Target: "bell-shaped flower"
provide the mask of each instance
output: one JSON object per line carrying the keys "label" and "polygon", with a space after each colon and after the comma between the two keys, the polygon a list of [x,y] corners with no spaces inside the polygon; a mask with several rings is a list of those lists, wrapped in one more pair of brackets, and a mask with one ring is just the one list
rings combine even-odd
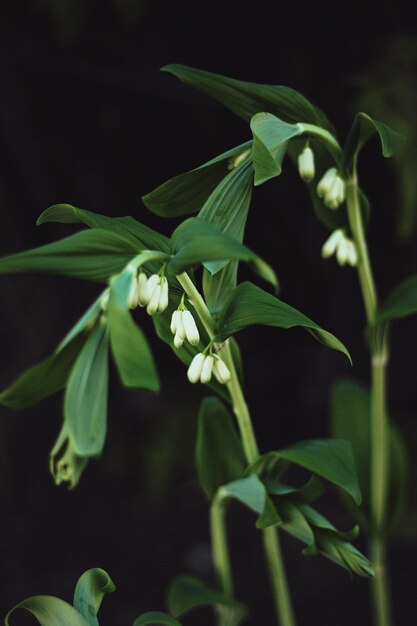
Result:
{"label": "bell-shaped flower", "polygon": [[206,357],[204,353],[197,353],[192,360],[188,369],[187,374],[188,379],[192,384],[197,383],[200,379],[203,367]]}
{"label": "bell-shaped flower", "polygon": [[322,258],[328,258],[335,254],[339,265],[343,266],[347,263],[353,267],[357,265],[358,259],[358,255],[355,243],[351,239],[347,237],[343,229],[336,229],[330,236],[322,247]]}
{"label": "bell-shaped flower", "polygon": [[317,195],[322,198],[327,207],[332,209],[336,209],[345,201],[345,183],[338,173],[336,168],[329,168],[317,185]]}
{"label": "bell-shaped flower", "polygon": [[171,331],[175,336],[174,340],[174,344],[177,348],[182,346],[185,339],[192,345],[196,346],[200,342],[200,337],[198,329],[192,313],[188,310],[184,308],[184,304],[180,303],[180,308],[173,312],[171,319],[171,323],[170,327]]}
{"label": "bell-shaped flower", "polygon": [[223,360],[216,354],[213,367],[213,373],[219,383],[223,384],[227,384],[230,380],[231,374],[229,369]]}
{"label": "bell-shaped flower", "polygon": [[306,146],[303,151],[299,154],[298,159],[298,168],[300,176],[305,182],[310,182],[314,179],[315,175],[315,169],[314,154],[312,150],[309,146]]}
{"label": "bell-shaped flower", "polygon": [[155,274],[150,276],[147,282],[148,293],[147,295],[149,299],[147,306],[147,311],[149,315],[153,315],[158,312],[162,312],[168,307],[168,282],[166,277]]}
{"label": "bell-shaped flower", "polygon": [[208,383],[211,379],[213,371],[214,361],[214,357],[211,355],[207,355],[204,360],[201,373],[200,378],[201,383]]}
{"label": "bell-shaped flower", "polygon": [[144,272],[140,272],[137,279],[135,297],[136,306],[144,307],[148,304],[150,300],[149,293],[148,278]]}

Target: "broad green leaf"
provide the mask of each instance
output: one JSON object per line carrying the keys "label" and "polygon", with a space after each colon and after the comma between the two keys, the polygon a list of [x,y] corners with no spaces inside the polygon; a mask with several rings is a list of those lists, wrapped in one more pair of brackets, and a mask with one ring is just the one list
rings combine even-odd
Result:
{"label": "broad green leaf", "polygon": [[179,64],[171,64],[162,68],[162,70],[173,74],[183,82],[209,95],[248,122],[256,113],[266,111],[274,114],[289,122],[306,122],[320,126],[329,130],[333,129],[323,113],[298,92],[286,86],[268,85],[246,82]]}
{"label": "broad green leaf", "polygon": [[219,320],[219,331],[216,337],[217,341],[224,340],[241,330],[252,325],[267,325],[287,329],[294,327],[300,327],[304,328],[325,346],[343,352],[351,362],[349,353],[344,345],[332,334],[324,330],[310,319],[294,308],[249,282],[244,282],[237,287],[226,302]]}
{"label": "broad green leaf", "polygon": [[387,158],[392,156],[404,139],[404,137],[382,122],[373,119],[365,113],[361,112],[356,114],[354,121],[348,135],[344,151],[344,166],[350,169],[354,168],[355,163],[359,153],[366,143],[374,134],[378,134],[381,144],[383,156]]}
{"label": "broad green leaf", "polygon": [[135,619],[133,626],[152,626],[150,625],[159,626],[182,626],[180,622],[166,613],[156,611],[154,612],[148,612],[144,614]]}
{"label": "broad green leaf", "polygon": [[11,626],[10,617],[13,612],[18,609],[23,609],[31,613],[37,620],[41,626],[89,626],[89,624],[80,613],[68,603],[54,596],[42,595],[38,596],[33,596],[26,599],[14,607],[6,616],[5,621],[5,626]]}
{"label": "broad green leaf", "polygon": [[68,380],[64,403],[65,424],[67,425],[70,438],[75,452],[81,456],[93,457],[100,454],[104,445],[107,423],[108,360],[108,328],[101,320],[90,334],[74,365]]}
{"label": "broad green leaf", "polygon": [[213,498],[219,487],[241,477],[246,466],[244,452],[231,415],[221,401],[214,397],[207,397],[202,402],[199,413],[196,443],[196,465],[200,483],[210,500]]}
{"label": "broad green leaf", "polygon": [[417,274],[400,283],[386,299],[378,311],[378,320],[383,321],[381,320],[399,319],[417,313]]}
{"label": "broad green leaf", "polygon": [[[340,382],[334,387],[331,406],[332,434],[350,442],[352,449],[358,474],[359,483],[363,497],[363,502],[359,510],[348,502],[360,523],[370,526],[370,489],[369,485],[371,449],[370,420],[370,395],[367,389],[354,380],[345,380]],[[405,489],[406,471],[406,451],[400,436],[393,423],[388,422],[389,454],[389,481],[388,494],[389,504],[387,508],[389,515],[387,522],[387,532],[393,530],[400,518],[403,509]]]}
{"label": "broad green leaf", "polygon": [[230,165],[240,155],[250,154],[252,142],[249,141],[223,153],[199,167],[170,179],[151,192],[142,197],[145,206],[154,213],[163,217],[175,217],[189,214],[199,211],[203,206],[210,195],[228,173]]}
{"label": "broad green leaf", "polygon": [[210,605],[214,607],[218,605],[233,607],[239,612],[241,618],[246,614],[246,610],[244,606],[220,591],[215,590],[209,587],[197,578],[192,576],[179,576],[173,580],[169,587],[167,597],[168,610],[176,617],[181,617],[190,611],[197,608]]}
{"label": "broad green leaf", "polygon": [[75,451],[69,429],[67,424],[64,422],[63,426],[50,454],[50,470],[56,485],[67,484],[69,489],[75,488],[79,481],[83,472],[87,466],[88,460],[85,456],[81,456]]}
{"label": "broad green leaf", "polygon": [[255,115],[251,120],[251,128],[253,135],[253,146],[252,155],[255,174],[255,186],[259,185],[276,176],[279,176],[281,172],[281,166],[287,147],[288,141],[294,137],[303,133],[302,127],[298,124],[290,124],[271,114],[262,112]]}
{"label": "broad green leaf", "polygon": [[276,525],[280,523],[280,518],[267,492],[263,483],[256,474],[252,474],[244,478],[235,480],[225,485],[222,485],[218,491],[218,497],[224,500],[233,499],[238,501],[254,512],[258,514],[258,518],[256,524],[257,528],[264,528],[268,526]]}
{"label": "broad green leaf", "polygon": [[129,216],[115,218],[98,214],[93,212],[81,209],[68,204],[58,204],[50,207],[41,214],[37,221],[38,226],[47,222],[72,223],[82,223],[91,228],[105,229],[118,234],[124,238],[130,240],[133,245],[142,248],[146,248],[167,251],[169,246],[169,239],[165,236]]}
{"label": "broad green leaf", "polygon": [[110,576],[101,568],[92,568],[83,573],[77,583],[74,594],[73,604],[75,608],[86,620],[90,626],[99,626],[97,615],[102,601],[105,594],[114,592],[116,588]]}
{"label": "broad green leaf", "polygon": [[211,224],[199,218],[190,218],[181,224],[174,232],[171,239],[173,256],[167,267],[176,275],[208,261],[242,260],[248,263],[257,274],[275,286],[277,286],[277,279],[272,268],[247,247],[231,237],[224,234]]}
{"label": "broad green leaf", "polygon": [[141,330],[134,322],[126,303],[132,280],[132,274],[126,271],[112,278],[110,285],[110,296],[108,306],[108,314],[110,334],[110,343],[113,356],[123,385],[127,387],[148,389],[154,391],[159,391],[159,380],[152,354],[145,336]]}
{"label": "broad green leaf", "polygon": [[61,349],[56,351],[50,356],[24,372],[7,388],[0,393],[0,403],[12,409],[19,410],[33,405],[45,398],[57,392],[65,387],[70,371],[82,348],[86,340],[86,335],[79,335]]}
{"label": "broad green leaf", "polygon": [[134,256],[142,250],[129,240],[113,232],[102,229],[93,229],[88,231],[82,231],[66,238],[37,248],[0,258],[0,273],[37,272],[66,275],[99,282],[105,281],[112,275],[120,272]]}

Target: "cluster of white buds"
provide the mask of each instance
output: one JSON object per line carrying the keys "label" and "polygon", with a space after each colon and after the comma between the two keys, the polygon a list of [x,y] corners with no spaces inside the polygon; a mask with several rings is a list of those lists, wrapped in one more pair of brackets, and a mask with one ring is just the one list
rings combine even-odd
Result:
{"label": "cluster of white buds", "polygon": [[209,383],[213,374],[220,384],[227,384],[231,377],[230,371],[224,361],[216,354],[211,353],[207,355],[203,352],[195,355],[189,366],[187,374],[188,380],[192,383],[196,383],[199,381],[202,383]]}
{"label": "cluster of white buds", "polygon": [[300,176],[305,182],[310,182],[314,179],[315,175],[315,169],[314,154],[311,148],[307,144],[303,151],[299,154],[298,159],[298,168]]}
{"label": "cluster of white buds", "polygon": [[168,282],[165,276],[158,274],[153,274],[148,278],[145,273],[141,271],[138,276],[134,279],[128,299],[128,306],[133,309],[138,306],[147,307],[147,311],[149,315],[153,315],[158,312],[162,312],[168,307]]}
{"label": "cluster of white buds", "polygon": [[330,209],[336,209],[345,201],[345,182],[339,174],[336,168],[329,168],[320,181],[317,186],[317,195],[324,200],[324,202]]}
{"label": "cluster of white buds", "polygon": [[199,332],[192,313],[186,308],[183,302],[184,298],[183,298],[177,310],[174,311],[172,315],[170,328],[172,333],[174,334],[174,344],[177,349],[181,347],[186,339],[191,345],[196,346],[200,340]]}
{"label": "cluster of white buds", "polygon": [[348,237],[343,229],[336,229],[330,236],[322,247],[322,257],[327,258],[335,254],[338,262],[342,267],[347,263],[353,267],[357,265],[358,259],[358,253],[354,242]]}

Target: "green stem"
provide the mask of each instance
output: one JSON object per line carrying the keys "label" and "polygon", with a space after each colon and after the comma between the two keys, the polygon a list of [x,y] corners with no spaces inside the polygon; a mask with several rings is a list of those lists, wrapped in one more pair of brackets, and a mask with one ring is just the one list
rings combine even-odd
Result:
{"label": "green stem", "polygon": [[215,569],[222,591],[228,596],[233,597],[233,584],[230,559],[228,547],[226,525],[226,515],[227,503],[218,493],[212,501],[210,509],[210,519],[211,541],[214,565]]}
{"label": "green stem", "polygon": [[[279,626],[296,626],[295,619],[277,532],[275,528],[270,527],[262,530],[264,548],[268,567]],[[226,342],[222,352],[222,357],[231,372],[231,377],[228,387],[241,436],[243,446],[248,464],[254,463],[259,457],[258,447],[249,411],[242,391],[229,344]],[[188,275],[186,273],[176,276],[198,314],[211,340],[215,337],[216,332],[212,317],[200,293]],[[223,569],[226,565],[224,548],[226,543],[222,547],[217,555],[221,561],[221,576],[225,575]],[[218,542],[226,542],[225,532],[221,537],[217,537]],[[222,532],[216,526],[217,535]]]}
{"label": "green stem", "polygon": [[[375,575],[372,580],[372,595],[376,626],[387,626],[391,623],[387,573],[385,562],[386,545],[383,535],[385,521],[387,498],[387,469],[388,461],[387,438],[386,381],[386,369],[388,358],[388,351],[386,337],[383,330],[381,342],[373,338],[370,343],[371,359],[371,413],[370,418],[371,436],[370,483],[370,500],[372,523],[372,553]],[[357,269],[369,328],[375,331],[378,301],[373,274],[370,262],[361,212],[356,174],[352,174],[346,185],[348,215],[350,226],[358,252],[359,259]]]}

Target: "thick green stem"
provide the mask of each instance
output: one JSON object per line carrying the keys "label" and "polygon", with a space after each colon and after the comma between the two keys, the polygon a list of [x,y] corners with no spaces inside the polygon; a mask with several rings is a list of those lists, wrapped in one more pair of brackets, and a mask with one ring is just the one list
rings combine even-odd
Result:
{"label": "thick green stem", "polygon": [[[279,626],[296,626],[295,619],[277,532],[275,528],[262,529],[264,546],[268,567]],[[242,391],[229,344],[227,342],[222,351],[222,357],[231,372],[231,377],[228,387],[241,436],[242,443],[248,464],[252,464],[260,457],[249,411]],[[201,295],[188,275],[184,273],[176,277],[186,293],[199,316],[210,338],[214,339],[216,332],[211,315]],[[220,548],[220,543],[217,547],[219,552],[216,558],[220,557],[221,576],[223,576],[226,565],[224,546]],[[221,531],[216,526],[219,542],[226,542],[225,530]]]}
{"label": "thick green stem", "polygon": [[[386,548],[383,533],[385,523],[387,492],[387,477],[388,461],[387,438],[386,381],[386,369],[388,358],[388,349],[384,331],[382,331],[382,341],[374,340],[370,341],[371,359],[371,417],[370,499],[372,522],[372,553],[375,575],[372,580],[372,595],[376,626],[389,626],[391,622],[389,592],[385,559]],[[369,328],[375,327],[378,301],[365,235],[360,205],[356,175],[354,174],[347,182],[347,204],[349,223],[358,252],[358,274]]]}
{"label": "thick green stem", "polygon": [[215,570],[222,590],[225,594],[231,597],[233,596],[233,584],[227,539],[226,520],[226,513],[227,505],[226,501],[216,494],[211,504],[210,518],[211,543]]}

